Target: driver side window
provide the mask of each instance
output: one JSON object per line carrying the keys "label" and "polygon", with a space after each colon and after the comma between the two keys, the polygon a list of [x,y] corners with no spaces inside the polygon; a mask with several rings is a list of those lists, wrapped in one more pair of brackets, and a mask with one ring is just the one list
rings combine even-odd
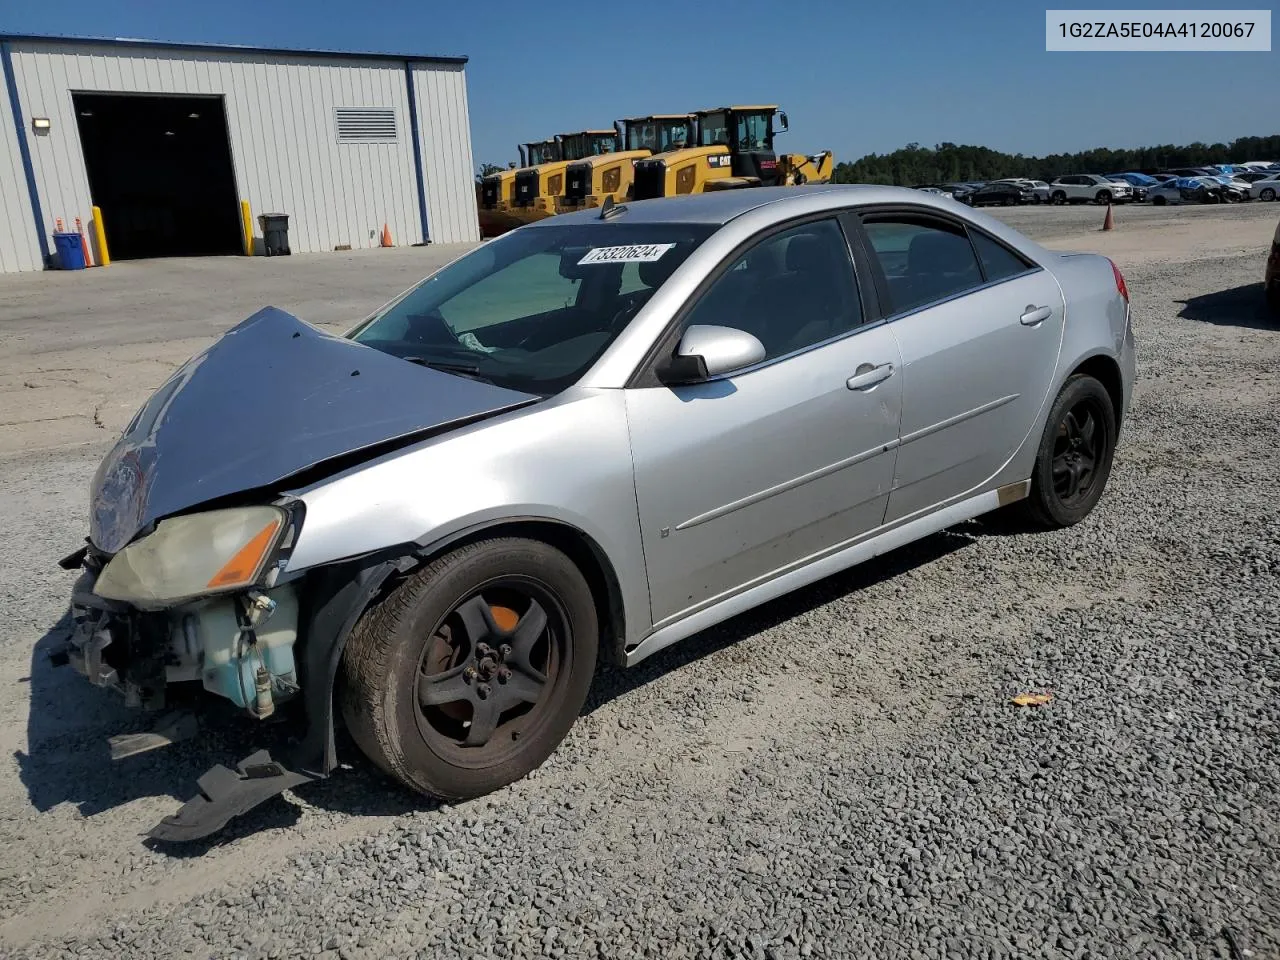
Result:
{"label": "driver side window", "polygon": [[740,329],[757,337],[765,347],[767,361],[851,331],[862,323],[862,311],[853,264],[843,230],[834,218],[807,223],[766,238],[736,259],[703,295],[688,314],[682,326],[715,325]]}

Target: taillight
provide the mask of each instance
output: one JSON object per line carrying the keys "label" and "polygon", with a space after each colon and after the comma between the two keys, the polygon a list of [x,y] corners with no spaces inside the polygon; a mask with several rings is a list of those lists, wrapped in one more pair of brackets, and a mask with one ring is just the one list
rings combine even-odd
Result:
{"label": "taillight", "polygon": [[1117,290],[1128,304],[1130,299],[1126,282],[1121,272],[1114,261],[1109,260],[1113,273]]}

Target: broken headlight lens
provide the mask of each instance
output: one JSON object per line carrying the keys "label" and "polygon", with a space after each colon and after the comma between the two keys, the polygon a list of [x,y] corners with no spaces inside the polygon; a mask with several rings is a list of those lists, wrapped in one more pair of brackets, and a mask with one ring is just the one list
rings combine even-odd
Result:
{"label": "broken headlight lens", "polygon": [[274,554],[289,523],[285,511],[272,505],[211,511],[169,518],[160,522],[152,533],[126,546],[110,560],[95,583],[94,592],[100,596],[144,607],[167,605],[179,600],[242,589],[259,581]]}

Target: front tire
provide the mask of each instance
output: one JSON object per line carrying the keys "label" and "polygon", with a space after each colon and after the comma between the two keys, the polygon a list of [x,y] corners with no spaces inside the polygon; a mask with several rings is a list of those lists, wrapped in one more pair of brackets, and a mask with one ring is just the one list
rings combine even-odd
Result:
{"label": "front tire", "polygon": [[1065,383],[1051,409],[1036,457],[1029,497],[1022,502],[1023,514],[1035,525],[1045,529],[1057,529],[1075,525],[1090,514],[1102,495],[1112,467],[1118,432],[1116,415],[1110,395],[1098,380],[1088,375],[1075,374]]}
{"label": "front tire", "polygon": [[1052,202],[1056,205],[1061,205],[1066,203],[1067,199],[1066,193],[1060,190],[1052,193],[1051,198]]}
{"label": "front tire", "polygon": [[1261,200],[1269,202],[1276,200],[1276,191],[1272,188],[1265,188],[1260,192],[1259,197]]}
{"label": "front tire", "polygon": [[355,742],[375,765],[414,791],[446,800],[461,800],[489,793],[524,777],[552,754],[574,723],[586,699],[597,661],[598,627],[594,599],[586,580],[568,556],[542,542],[502,537],[469,544],[439,558],[409,576],[360,619],[343,653],[341,697],[344,718]]}

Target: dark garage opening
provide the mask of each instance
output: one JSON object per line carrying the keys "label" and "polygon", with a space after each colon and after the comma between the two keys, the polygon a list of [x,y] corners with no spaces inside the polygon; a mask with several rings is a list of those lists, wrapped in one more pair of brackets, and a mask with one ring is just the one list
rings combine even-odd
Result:
{"label": "dark garage opening", "polygon": [[223,102],[220,97],[195,97],[74,93],[73,97],[93,203],[101,208],[109,252],[113,260],[171,256],[229,255],[243,253],[243,235]]}

